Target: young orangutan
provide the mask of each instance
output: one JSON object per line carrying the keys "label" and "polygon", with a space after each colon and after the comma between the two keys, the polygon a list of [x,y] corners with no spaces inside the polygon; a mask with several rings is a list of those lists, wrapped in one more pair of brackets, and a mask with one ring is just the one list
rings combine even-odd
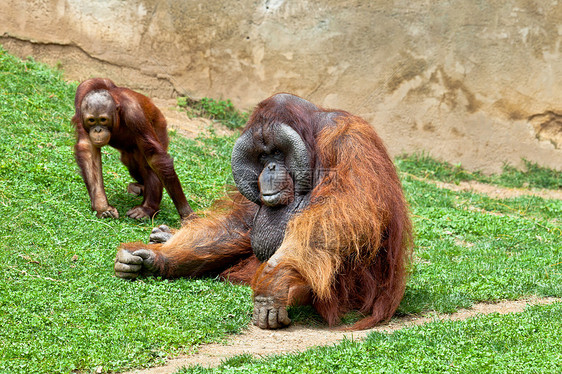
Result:
{"label": "young orangutan", "polygon": [[86,80],[78,86],[75,98],[75,114],[71,121],[75,124],[77,141],[75,147],[75,156],[90,197],[92,209],[96,211],[98,217],[118,218],[118,211],[108,203],[103,182],[101,152],[102,146],[109,145],[119,150],[121,154],[121,160],[137,183],[131,183],[128,188],[128,192],[145,196],[142,204],[131,209],[126,213],[129,217],[139,219],[150,218],[158,212],[164,186],[172,199],[181,218],[185,219],[193,212],[188,203],[173,165],[173,161],[167,152],[168,140],[166,120],[160,111],[148,97],[123,87],[118,87],[109,79],[95,78]]}

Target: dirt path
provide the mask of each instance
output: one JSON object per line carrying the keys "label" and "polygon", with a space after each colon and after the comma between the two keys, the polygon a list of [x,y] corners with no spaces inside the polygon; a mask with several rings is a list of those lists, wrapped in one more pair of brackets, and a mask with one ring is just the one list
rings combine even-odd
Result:
{"label": "dirt path", "polygon": [[214,343],[202,346],[193,354],[170,359],[167,365],[143,370],[132,371],[125,374],[165,374],[172,373],[184,366],[199,365],[206,367],[216,367],[224,360],[242,354],[250,354],[255,357],[303,351],[316,346],[324,346],[336,344],[345,338],[353,340],[363,339],[372,331],[389,332],[438,320],[462,320],[479,315],[498,313],[502,314],[522,312],[529,305],[546,305],[562,300],[558,298],[532,298],[514,301],[505,301],[493,304],[487,303],[475,304],[471,309],[464,309],[452,314],[442,314],[430,313],[419,316],[410,316],[395,318],[388,324],[364,331],[344,332],[332,329],[293,325],[286,329],[273,331],[269,330],[262,330],[254,326],[249,327],[247,331],[242,334],[231,336],[225,344]]}
{"label": "dirt path", "polygon": [[473,192],[487,195],[493,198],[503,199],[504,198],[511,198],[523,196],[536,196],[548,199],[558,199],[562,200],[562,190],[536,189],[514,188],[505,187],[474,181],[463,181],[458,184],[444,182],[418,177],[409,173],[408,176],[418,180],[433,184],[440,188],[455,191],[460,191]]}

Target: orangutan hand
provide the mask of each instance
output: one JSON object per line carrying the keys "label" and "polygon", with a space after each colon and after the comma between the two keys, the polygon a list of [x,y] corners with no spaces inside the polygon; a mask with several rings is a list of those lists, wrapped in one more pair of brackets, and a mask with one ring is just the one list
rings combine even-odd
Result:
{"label": "orangutan hand", "polygon": [[155,272],[156,268],[154,265],[155,255],[153,251],[146,249],[141,249],[131,252],[125,249],[121,249],[117,253],[114,266],[115,274],[118,277],[126,279],[136,279],[141,273],[148,274]]}
{"label": "orangutan hand", "polygon": [[286,306],[277,304],[273,296],[256,295],[254,299],[253,324],[263,329],[275,329],[282,328],[289,325],[291,321],[288,315]]}
{"label": "orangutan hand", "polygon": [[149,242],[150,244],[159,243],[164,243],[171,239],[173,235],[172,231],[170,229],[167,225],[161,225],[158,227],[154,227],[149,237]]}

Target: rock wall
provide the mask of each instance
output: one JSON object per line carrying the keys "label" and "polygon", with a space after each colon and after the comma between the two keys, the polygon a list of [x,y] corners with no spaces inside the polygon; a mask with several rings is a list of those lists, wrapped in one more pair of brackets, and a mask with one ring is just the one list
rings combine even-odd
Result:
{"label": "rock wall", "polygon": [[323,106],[349,110],[371,121],[393,154],[422,151],[440,159],[489,172],[497,172],[505,162],[520,167],[522,157],[562,171],[562,5],[557,1],[508,0],[502,1],[456,0],[437,2],[426,0],[369,1],[355,0],[242,0],[238,1],[78,0],[3,0],[0,4],[0,43],[9,51],[23,57],[31,55],[39,60],[61,67],[68,79],[79,80],[94,76],[104,76],[153,96],[166,97],[183,94],[199,97],[231,98],[237,106],[249,109],[263,98],[280,91],[292,92]]}

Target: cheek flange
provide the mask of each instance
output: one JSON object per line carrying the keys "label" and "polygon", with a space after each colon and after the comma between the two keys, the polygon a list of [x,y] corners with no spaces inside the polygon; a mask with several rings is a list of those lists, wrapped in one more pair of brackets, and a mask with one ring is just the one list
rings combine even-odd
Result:
{"label": "cheek flange", "polygon": [[[311,186],[310,159],[306,145],[296,131],[286,124],[279,123],[272,125],[270,131],[273,144],[266,144],[267,148],[280,150],[285,155],[285,163],[294,180],[294,192],[297,194],[304,194],[309,193]],[[234,180],[238,189],[247,199],[261,205],[261,199],[259,187],[259,178],[263,168],[258,159],[262,149],[255,144],[251,131],[245,131],[236,142],[233,149],[231,161]]]}
{"label": "cheek flange", "polygon": [[251,132],[247,131],[242,134],[237,140],[233,148],[231,162],[233,176],[236,186],[241,194],[254,203],[260,204],[260,197],[258,184],[258,180],[261,170],[261,166],[258,160],[259,154],[256,150],[252,137]]}

